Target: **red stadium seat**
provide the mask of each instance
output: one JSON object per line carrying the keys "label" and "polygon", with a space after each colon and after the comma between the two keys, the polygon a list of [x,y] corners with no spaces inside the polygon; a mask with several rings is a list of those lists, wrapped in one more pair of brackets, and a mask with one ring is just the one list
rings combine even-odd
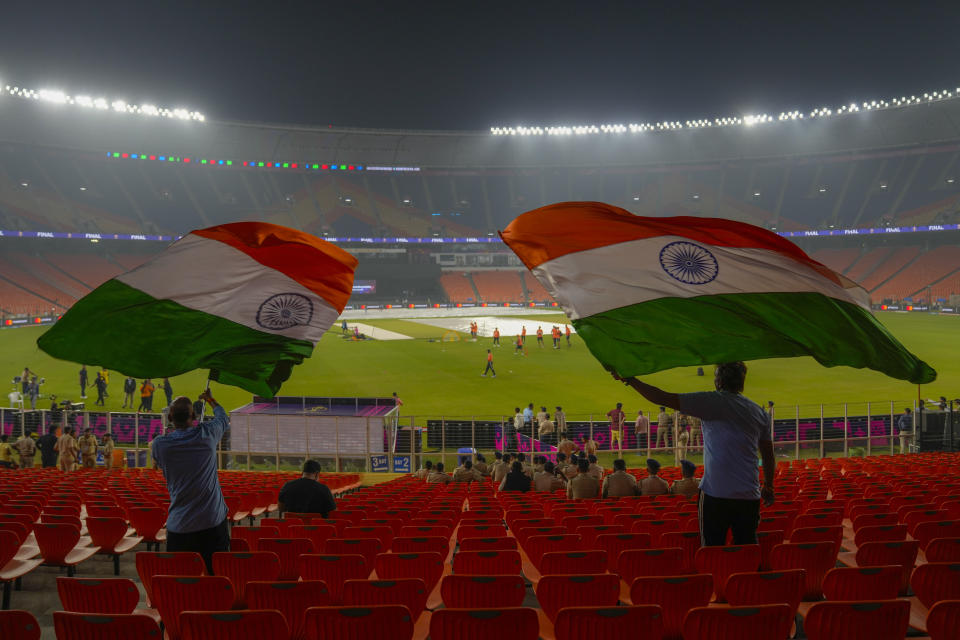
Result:
{"label": "red stadium seat", "polygon": [[843,529],[842,525],[834,525],[832,526],[794,528],[790,537],[790,543],[825,542],[829,542],[833,543],[832,552],[834,558],[840,550],[843,538]]}
{"label": "red stadium seat", "polygon": [[771,604],[746,607],[714,608],[701,607],[693,609],[688,613],[683,625],[683,640],[739,640],[748,638],[752,640],[782,640],[788,636],[793,621],[789,605],[784,604]]}
{"label": "red stadium seat", "polygon": [[563,608],[557,614],[555,626],[556,640],[582,640],[586,638],[631,638],[631,640],[660,640],[662,636],[663,618],[660,607],[652,605],[636,605],[616,607],[592,607],[580,606]]}
{"label": "red stadium seat", "polygon": [[374,566],[378,579],[383,580],[397,580],[407,578],[418,578],[423,580],[428,593],[432,591],[443,573],[444,567],[444,557],[437,553],[393,553],[377,555]]}
{"label": "red stadium seat", "polygon": [[858,547],[868,542],[874,542],[899,541],[906,540],[907,534],[907,526],[904,524],[883,525],[865,526],[855,531],[854,540],[854,544]]}
{"label": "red stadium seat", "polygon": [[682,634],[683,622],[688,612],[692,609],[705,606],[709,603],[714,589],[713,577],[707,573],[693,575],[665,577],[644,577],[635,579],[630,588],[630,602],[635,605],[659,605],[663,613],[663,640],[679,640]]}
{"label": "red stadium seat", "polygon": [[467,538],[461,541],[459,545],[459,551],[465,551],[496,550],[514,550],[518,549],[518,540],[514,537],[495,537],[493,538]]}
{"label": "red stadium seat", "polygon": [[698,572],[712,574],[714,579],[714,587],[717,598],[721,602],[725,600],[724,591],[727,578],[734,573],[756,572],[760,566],[761,560],[761,551],[759,545],[742,545],[738,546],[710,547],[702,547],[695,556],[695,565]]}
{"label": "red stadium seat", "polygon": [[618,575],[610,574],[595,574],[593,575],[551,575],[543,576],[536,586],[536,594],[543,613],[550,621],[554,621],[559,610],[568,606],[583,606],[606,607],[616,606],[619,596],[620,587]]}
{"label": "red stadium seat", "polygon": [[314,607],[307,610],[305,620],[306,636],[307,640],[351,639],[410,640],[413,634],[414,623],[406,607],[399,605],[381,605],[360,607]]}
{"label": "red stadium seat", "polygon": [[335,555],[361,555],[366,559],[368,564],[372,566],[377,554],[382,553],[386,551],[379,539],[373,538],[359,538],[355,539],[339,538],[331,538],[326,541],[323,553]]}
{"label": "red stadium seat", "polygon": [[758,531],[757,536],[761,552],[761,570],[765,571],[770,570],[770,558],[772,554],[773,548],[784,541],[784,531],[775,530],[771,531]]}
{"label": "red stadium seat", "polygon": [[474,552],[460,551],[453,558],[453,570],[456,574],[479,575],[519,575],[521,571],[521,558],[518,551],[478,551]]}
{"label": "red stadium seat", "polygon": [[732,607],[739,607],[783,603],[790,605],[791,618],[796,614],[805,588],[805,573],[803,569],[757,573],[739,573],[731,575],[727,581],[726,592],[727,600]]}
{"label": "red stadium seat", "polygon": [[0,637],[15,640],[40,640],[41,636],[41,630],[37,620],[32,613],[26,611],[16,610],[0,610]]}
{"label": "red stadium seat", "polygon": [[541,575],[562,574],[589,574],[605,572],[608,565],[605,551],[600,550],[584,551],[548,552],[541,557],[540,570]]}
{"label": "red stadium seat", "polygon": [[245,606],[245,589],[248,582],[253,580],[262,581],[278,581],[281,570],[281,565],[278,556],[271,552],[218,552],[213,554],[213,566],[215,575],[228,577],[235,591],[235,605],[241,608]]}
{"label": "red stadium seat", "polygon": [[599,535],[608,534],[630,533],[627,529],[621,525],[611,525],[603,524],[601,525],[590,526],[584,527],[585,526],[578,527],[574,533],[581,536],[581,548],[585,550],[598,549],[596,540]]}
{"label": "red stadium seat", "polygon": [[939,602],[932,607],[929,612],[926,620],[927,630],[932,640],[955,640],[957,628],[960,628],[960,600],[955,600],[951,601],[943,601]]}
{"label": "red stadium seat", "polygon": [[123,518],[89,517],[86,520],[87,529],[92,541],[92,545],[100,548],[99,553],[113,556],[114,566],[114,575],[119,575],[120,565],[120,556],[138,545],[144,539],[140,537],[126,537],[128,527],[126,522]]}
{"label": "red stadium seat", "polygon": [[53,566],[66,567],[68,576],[72,577],[77,565],[97,553],[100,547],[87,547],[79,545],[80,537],[80,530],[71,524],[36,523],[33,528],[44,564]]}
{"label": "red stadium seat", "polygon": [[102,579],[89,579],[57,577],[57,589],[63,609],[69,612],[107,614],[129,614],[134,612],[140,599],[139,591],[132,580],[124,578]]}
{"label": "red stadium seat", "polygon": [[951,538],[960,538],[960,520],[948,520],[946,521],[928,521],[918,523],[913,529],[911,535],[920,542],[920,549],[925,550],[931,541],[936,539]]}
{"label": "red stadium seat", "polygon": [[[683,560],[681,567],[683,576],[695,572],[694,561],[697,550],[701,547],[701,536],[699,531],[674,531],[661,534],[660,544],[662,548],[681,548]],[[761,539],[761,547],[764,545]]]}
{"label": "red stadium seat", "polygon": [[157,575],[188,576],[200,576],[205,574],[205,566],[200,554],[193,552],[138,552],[135,557],[135,563],[137,572],[146,594],[146,601],[149,607],[154,600],[152,586],[153,577]]}
{"label": "red stadium seat", "polygon": [[212,611],[187,611],[180,615],[180,623],[183,640],[261,640],[265,638],[284,640],[290,637],[286,621],[281,613],[275,610]]}
{"label": "red stadium seat", "polygon": [[960,537],[955,538],[950,538],[934,539],[929,542],[925,550],[925,556],[928,562],[960,562]]}
{"label": "red stadium seat", "polygon": [[469,521],[464,521],[458,528],[456,534],[456,539],[459,544],[464,538],[478,538],[501,537],[506,536],[506,529],[502,524],[494,525],[477,525],[469,523]]}
{"label": "red stadium seat", "polygon": [[403,605],[409,610],[415,622],[425,608],[428,594],[423,580],[419,578],[404,578],[388,580],[347,580],[344,584],[343,599],[345,607],[358,607],[372,605]]}
{"label": "red stadium seat", "polygon": [[357,539],[371,538],[379,540],[381,545],[381,552],[387,552],[391,547],[392,541],[395,535],[393,529],[388,526],[353,526],[345,528],[339,537],[350,540]]}
{"label": "red stadium seat", "polygon": [[[306,538],[311,541],[313,548],[313,553],[322,553],[325,546],[326,541],[331,538],[337,537],[337,532],[336,527],[323,524],[308,524],[306,525],[293,525],[288,528],[288,534],[290,538]],[[241,527],[234,527],[233,531],[235,532]]]}
{"label": "red stadium seat", "polygon": [[537,612],[531,608],[468,609],[445,608],[436,611],[431,615],[429,640],[485,640],[508,633],[511,640],[537,640],[539,635],[539,626]]}
{"label": "red stadium seat", "polygon": [[666,533],[675,532],[680,531],[680,524],[678,519],[664,519],[662,520],[642,520],[633,524],[632,532],[637,533],[648,533],[651,537],[651,547],[662,547],[661,536]]}
{"label": "red stadium seat", "polygon": [[686,575],[681,571],[684,562],[683,550],[678,548],[669,548],[667,549],[629,549],[621,552],[616,572],[629,586],[637,577]]}
{"label": "red stadium seat", "polygon": [[313,544],[308,538],[261,538],[258,542],[257,550],[263,552],[270,552],[276,554],[279,559],[280,565],[278,580],[295,580],[299,577],[298,568],[298,563],[300,555],[312,553],[314,548]]}
{"label": "red stadium seat", "polygon": [[151,545],[155,545],[159,551],[159,543],[166,541],[166,531],[162,529],[165,525],[167,514],[165,509],[153,506],[133,507],[127,509],[127,518],[131,525],[147,544],[147,550],[151,550]]}
{"label": "red stadium seat", "polygon": [[917,566],[913,571],[911,578],[911,586],[916,597],[925,607],[930,608],[935,603],[942,600],[960,600],[960,563],[928,563]]}
{"label": "red stadium seat", "polygon": [[621,533],[617,534],[602,534],[596,538],[596,547],[607,552],[608,570],[616,572],[621,552],[631,549],[646,549],[650,547],[650,538],[649,534],[637,533]]}
{"label": "red stadium seat", "polygon": [[159,575],[153,577],[154,604],[159,613],[170,640],[178,640],[181,636],[179,624],[180,614],[185,611],[207,610],[218,611],[230,609],[235,600],[234,588],[229,579],[223,576],[180,577]]}
{"label": "red stadium seat", "polygon": [[541,559],[545,552],[557,552],[577,550],[580,546],[580,537],[574,534],[559,534],[557,535],[537,535],[527,538],[523,546],[532,564],[539,570]]}
{"label": "red stadium seat", "polygon": [[900,588],[901,574],[901,568],[895,565],[888,566],[856,567],[842,567],[834,568],[827,572],[823,582],[823,591],[827,600],[838,601],[851,600],[886,600],[895,599]]}
{"label": "red stadium seat", "polygon": [[302,640],[305,636],[305,613],[308,608],[330,606],[330,594],[325,584],[318,580],[306,580],[297,582],[268,582],[252,581],[247,583],[246,597],[248,606],[252,609],[280,611],[284,615],[290,634],[291,640]]}
{"label": "red stadium seat", "polygon": [[325,583],[329,592],[332,604],[338,604],[342,602],[342,591],[344,582],[349,579],[366,579],[370,574],[372,569],[363,556],[353,555],[306,554],[299,557],[299,575],[304,580],[319,580]]}
{"label": "red stadium seat", "polygon": [[777,571],[796,569],[803,569],[806,573],[803,600],[818,600],[822,598],[822,582],[826,573],[836,565],[836,553],[833,549],[833,542],[812,542],[808,543],[793,543],[777,545],[773,550],[771,557],[771,569]]}
{"label": "red stadium seat", "polygon": [[526,594],[523,576],[515,575],[488,576],[451,574],[444,576],[441,582],[441,595],[444,605],[448,608],[500,608],[521,606]]}
{"label": "red stadium seat", "polygon": [[859,547],[855,555],[856,566],[878,566],[897,565],[901,567],[901,594],[905,593],[909,585],[909,580],[919,549],[919,541],[888,542],[869,542]]}
{"label": "red stadium seat", "polygon": [[909,620],[910,604],[902,600],[890,600],[886,601],[842,602],[820,602],[813,605],[807,614],[804,626],[809,640],[902,640],[906,634]]}
{"label": "red stadium seat", "polygon": [[[131,614],[116,614],[108,615],[54,611],[53,616],[55,633],[58,640],[108,640],[161,638],[161,633],[157,622],[146,616]],[[171,638],[180,637],[171,635]]]}

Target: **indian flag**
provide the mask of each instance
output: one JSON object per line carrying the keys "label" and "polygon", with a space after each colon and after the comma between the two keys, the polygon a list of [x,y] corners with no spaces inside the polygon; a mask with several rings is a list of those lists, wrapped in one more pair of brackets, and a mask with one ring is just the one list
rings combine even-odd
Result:
{"label": "indian flag", "polygon": [[169,377],[200,368],[210,369],[211,379],[271,398],[291,373],[292,367],[311,355],[315,345],[340,314],[351,294],[356,258],[322,239],[290,228],[258,222],[242,222],[193,231],[138,268],[108,281],[74,304],[58,323],[37,340],[39,348],[56,358],[101,366],[140,378]]}
{"label": "indian flag", "polygon": [[681,217],[652,218],[636,216],[623,209],[596,202],[567,202],[548,206],[520,215],[500,235],[563,308],[593,354],[607,369],[623,377],[647,374],[674,367],[777,357],[811,356],[823,365],[868,368],[918,384],[934,381],[937,373],[898,342],[871,313],[868,295],[859,285],[810,258],[801,248],[769,231],[750,225],[717,218]]}

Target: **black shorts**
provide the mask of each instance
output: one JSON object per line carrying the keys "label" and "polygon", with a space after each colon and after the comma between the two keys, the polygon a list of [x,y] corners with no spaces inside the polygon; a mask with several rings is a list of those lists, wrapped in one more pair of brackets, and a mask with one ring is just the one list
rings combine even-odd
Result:
{"label": "black shorts", "polygon": [[213,575],[212,556],[214,552],[230,551],[230,535],[227,521],[225,519],[221,524],[211,528],[199,531],[187,533],[178,533],[168,530],[166,550],[170,552],[181,551],[192,551],[200,554],[206,565],[208,575]]}

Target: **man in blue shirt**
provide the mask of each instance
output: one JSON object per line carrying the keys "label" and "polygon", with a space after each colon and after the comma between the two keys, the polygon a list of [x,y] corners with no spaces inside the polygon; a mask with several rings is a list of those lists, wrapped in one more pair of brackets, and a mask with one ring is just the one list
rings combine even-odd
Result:
{"label": "man in blue shirt", "polygon": [[[728,531],[732,530],[734,544],[756,544],[761,499],[768,506],[774,503],[775,459],[768,417],[761,407],[742,395],[747,368],[743,361],[717,365],[715,372],[715,391],[683,394],[669,393],[633,378],[622,380],[651,402],[670,407],[684,414],[701,418],[704,443],[704,474],[700,484],[700,524],[703,546],[721,546],[725,544]],[[761,489],[758,479],[757,464],[758,449],[763,463],[764,483]]]}
{"label": "man in blue shirt", "polygon": [[216,448],[229,424],[227,413],[215,400],[208,389],[199,397],[213,408],[214,416],[212,420],[194,425],[197,417],[193,404],[189,398],[183,396],[176,398],[169,408],[169,420],[174,428],[170,433],[155,438],[152,444],[152,458],[165,477],[170,497],[170,503],[167,522],[167,551],[196,551],[203,557],[209,575],[213,575],[212,556],[214,552],[230,550],[230,543],[227,518],[228,513],[217,474]]}

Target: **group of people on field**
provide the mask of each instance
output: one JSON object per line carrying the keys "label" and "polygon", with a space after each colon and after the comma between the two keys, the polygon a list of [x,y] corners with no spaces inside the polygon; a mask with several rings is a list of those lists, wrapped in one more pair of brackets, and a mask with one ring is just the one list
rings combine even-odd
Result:
{"label": "group of people on field", "polygon": [[[137,412],[152,412],[154,395],[158,388],[149,377],[138,383],[135,377],[129,376],[124,379],[123,386],[123,402],[121,407],[134,410],[135,396],[139,390],[139,404],[136,409]],[[105,406],[105,401],[108,396],[109,372],[105,369],[100,369],[96,374],[93,385],[97,392],[96,406]],[[86,387],[88,386],[89,376],[86,366],[82,365],[78,375],[81,398],[86,398]],[[166,398],[166,405],[169,406],[173,400],[173,389],[169,379],[165,377],[159,384],[159,389],[163,391]]]}

